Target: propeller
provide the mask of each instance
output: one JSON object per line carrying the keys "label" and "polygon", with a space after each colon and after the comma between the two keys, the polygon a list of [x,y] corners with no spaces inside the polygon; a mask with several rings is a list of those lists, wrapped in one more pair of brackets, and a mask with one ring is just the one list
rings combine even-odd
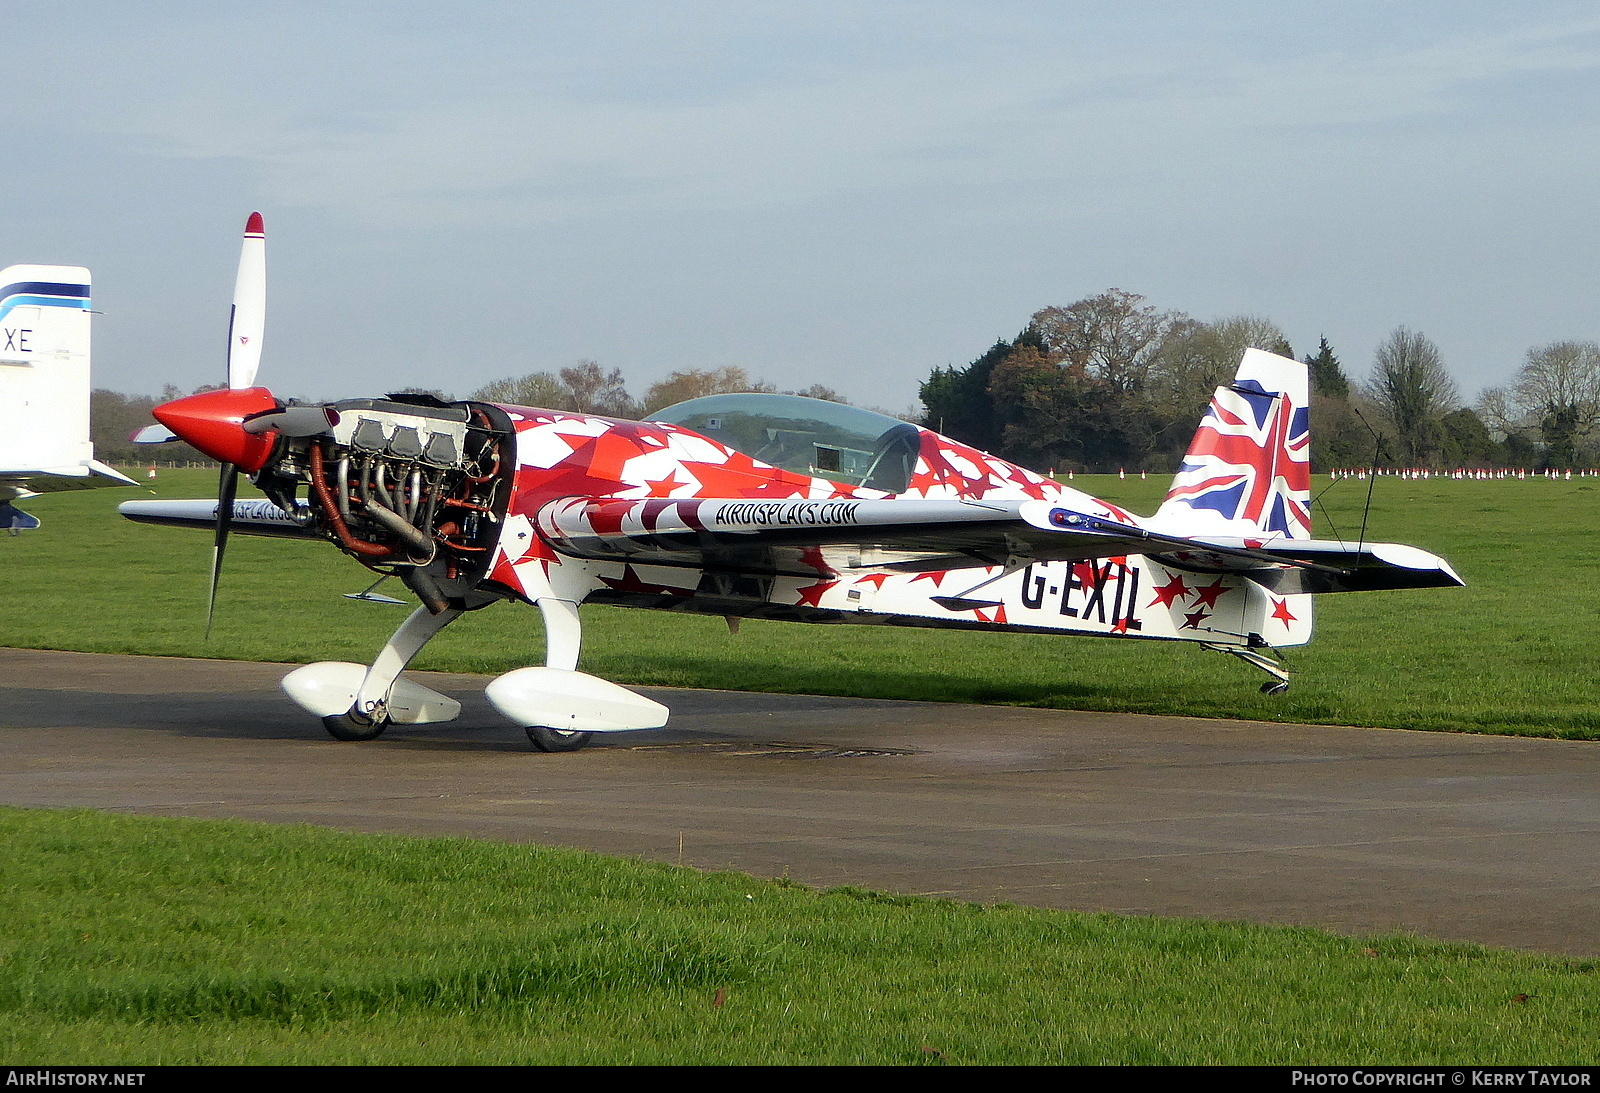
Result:
{"label": "propeller", "polygon": [[[226,371],[229,392],[251,390],[259,366],[264,329],[266,288],[264,222],[260,212],[252,212],[246,222],[230,317]],[[232,521],[239,466],[238,461],[224,460],[220,469],[217,516],[208,597],[206,636],[210,636],[221,569]]]}
{"label": "propeller", "polygon": [[140,432],[151,441],[165,440],[167,434],[178,437],[221,463],[213,554],[208,594],[207,635],[211,629],[217,590],[231,525],[239,472],[257,472],[267,463],[280,437],[308,437],[324,433],[338,423],[338,412],[331,407],[286,405],[265,388],[253,385],[260,360],[264,328],[265,300],[264,226],[260,213],[251,213],[246,225],[229,324],[226,389],[205,391],[156,406],[152,412],[160,424]]}

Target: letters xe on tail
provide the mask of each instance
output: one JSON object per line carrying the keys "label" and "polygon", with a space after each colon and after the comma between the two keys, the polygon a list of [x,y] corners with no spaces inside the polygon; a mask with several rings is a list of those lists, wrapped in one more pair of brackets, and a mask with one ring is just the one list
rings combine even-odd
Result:
{"label": "letters xe on tail", "polygon": [[[297,669],[284,682],[291,696],[343,740],[376,737],[387,724],[448,720],[457,703],[400,675],[428,639],[464,613],[507,599],[538,606],[547,631],[545,664],[505,673],[487,688],[490,701],[548,751],[578,747],[594,732],[661,727],[668,711],[645,697],[578,671],[581,603],[599,603],[745,618],[1063,633],[1192,642],[1235,655],[1272,675],[1264,691],[1288,686],[1275,650],[1310,640],[1315,594],[1461,584],[1448,563],[1418,548],[1384,543],[1349,544],[1310,538],[1307,369],[1298,362],[1250,349],[1230,385],[1218,388],[1160,511],[1146,519],[928,430],[858,408],[771,393],[714,395],[678,404],[647,422],[408,394],[307,405],[283,402],[253,383],[254,365],[230,370],[230,388],[166,403],[154,412],[171,431],[225,463],[223,502],[133,501],[120,506],[125,516],[154,523],[216,525],[219,565],[227,531],[325,539],[375,572],[399,576],[421,603],[369,666],[326,662]],[[233,468],[248,473],[266,501],[232,502]]]}
{"label": "letters xe on tail", "polygon": [[77,266],[15,265],[0,270],[0,527],[14,533],[39,527],[39,519],[11,505],[12,500],[41,493],[106,486],[137,485],[117,470],[94,459],[90,436],[90,273]]}

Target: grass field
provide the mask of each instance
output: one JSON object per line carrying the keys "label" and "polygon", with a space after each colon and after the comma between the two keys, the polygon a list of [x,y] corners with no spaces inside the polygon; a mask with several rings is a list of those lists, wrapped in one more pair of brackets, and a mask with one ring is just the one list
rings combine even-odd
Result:
{"label": "grass field", "polygon": [[0,1014],[0,1057],[10,1064],[459,1063],[1228,1064],[1596,1064],[1600,964],[1402,938],[1341,938],[1311,930],[1076,914],[828,890],[547,849],[464,840],[361,836],[307,828],[0,809]]}
{"label": "grass field", "polygon": [[[1191,646],[1088,638],[746,622],[737,638],[716,618],[586,607],[584,670],[625,683],[940,700],[1595,739],[1600,735],[1592,667],[1600,658],[1600,487],[1594,479],[1472,482],[1382,480],[1376,486],[1368,536],[1426,547],[1448,558],[1468,581],[1468,588],[1318,597],[1318,635],[1310,646],[1288,652],[1295,678],[1290,694],[1272,699],[1256,692],[1263,675],[1225,656]],[[2,540],[10,609],[0,616],[0,645],[93,651],[287,661],[370,660],[405,611],[342,599],[369,583],[367,571],[326,544],[233,538],[211,641],[202,638],[209,535],[131,524],[113,513],[130,489],[35,498],[26,505],[46,522],[40,531]],[[415,668],[498,673],[542,659],[543,641],[538,611],[520,605],[497,605],[459,621],[425,649]],[[1319,536],[1358,534],[1366,486],[1348,480],[1328,488],[1315,516]],[[1075,484],[1141,513],[1155,509],[1166,483],[1106,477],[1080,478]],[[214,496],[212,471],[162,472],[160,496]]]}

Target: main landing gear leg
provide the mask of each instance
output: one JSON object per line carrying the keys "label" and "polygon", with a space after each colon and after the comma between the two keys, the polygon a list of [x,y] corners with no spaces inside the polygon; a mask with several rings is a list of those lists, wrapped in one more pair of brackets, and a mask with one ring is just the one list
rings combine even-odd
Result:
{"label": "main landing gear leg", "polygon": [[1261,693],[1275,696],[1285,694],[1289,688],[1289,675],[1280,654],[1269,646],[1251,647],[1224,645],[1206,643],[1204,647],[1232,655],[1268,673],[1274,679],[1260,686]]}
{"label": "main landing gear leg", "polygon": [[[367,671],[349,711],[323,720],[329,732],[339,739],[368,739],[381,733],[389,718],[389,699],[392,688],[406,666],[430,639],[462,614],[461,610],[448,608],[436,615],[423,606],[417,608],[391,637]],[[370,732],[370,736],[344,736],[340,732],[349,728]]]}
{"label": "main landing gear leg", "polygon": [[581,646],[581,627],[577,604],[571,601],[549,597],[541,597],[536,602],[542,614],[546,635],[546,651],[545,666],[570,671],[576,669]]}
{"label": "main landing gear leg", "polygon": [[283,680],[283,688],[303,708],[321,718],[328,733],[341,740],[372,740],[381,734],[390,722],[411,724],[450,721],[459,714],[459,703],[416,682],[399,679],[404,668],[431,638],[463,612],[450,608],[436,615],[421,606],[406,620],[384,646],[370,667],[346,662],[321,662],[298,669]]}
{"label": "main landing gear leg", "polygon": [[[542,613],[546,635],[545,667],[571,671],[576,671],[581,645],[581,626],[576,602],[550,597],[541,597],[536,602]],[[549,753],[575,751],[583,747],[593,738],[590,732],[558,729],[544,726],[526,726],[526,734],[537,749]]]}

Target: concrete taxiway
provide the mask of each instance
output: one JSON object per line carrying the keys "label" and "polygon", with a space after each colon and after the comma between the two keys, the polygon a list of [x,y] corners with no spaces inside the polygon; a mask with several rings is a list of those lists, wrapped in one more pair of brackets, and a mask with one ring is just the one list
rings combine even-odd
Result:
{"label": "concrete taxiway", "polygon": [[1441,938],[1581,955],[1600,955],[1600,744],[1430,733],[709,691],[647,690],[675,711],[670,729],[605,738],[576,754],[539,754],[482,699],[485,677],[424,673],[418,678],[464,702],[462,719],[442,726],[396,727],[373,743],[337,743],[280,693],[281,665],[0,649],[0,803],[327,825],[351,830],[468,836],[574,847],[802,881],[1072,909],[1312,925],[1348,932],[1406,930]]}

